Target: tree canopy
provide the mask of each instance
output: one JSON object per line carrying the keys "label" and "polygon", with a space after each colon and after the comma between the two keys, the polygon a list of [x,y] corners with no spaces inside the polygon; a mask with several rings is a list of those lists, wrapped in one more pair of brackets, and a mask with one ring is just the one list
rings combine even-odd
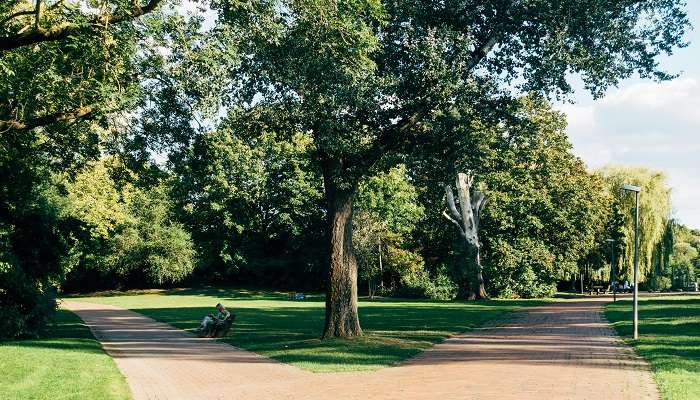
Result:
{"label": "tree canopy", "polygon": [[[0,7],[0,283],[22,288],[26,296],[3,289],[2,317],[11,314],[13,335],[36,331],[20,316],[50,308],[51,288],[81,289],[110,275],[121,286],[170,284],[185,278],[326,289],[325,337],[347,337],[362,334],[357,310],[358,266],[353,248],[360,250],[360,268],[368,264],[370,235],[386,240],[386,292],[451,297],[460,253],[439,217],[443,201],[439,190],[459,172],[474,171],[479,186],[491,199],[483,217],[484,273],[489,290],[497,296],[534,297],[550,294],[562,280],[571,279],[586,264],[599,263],[606,233],[628,238],[627,201],[614,190],[616,179],[644,184],[645,193],[665,204],[668,193],[661,178],[644,170],[589,174],[564,135],[565,120],[548,102],[572,93],[571,79],[578,76],[595,98],[633,74],[662,81],[675,75],[659,68],[658,59],[682,46],[689,24],[682,0],[566,1],[537,0],[447,1],[315,0],[201,1],[197,10],[187,13],[164,0],[36,0],[12,0]],[[644,273],[651,274],[668,228],[664,205],[646,204],[645,208]],[[673,265],[688,264],[664,252]],[[355,208],[362,226],[353,227]]]}

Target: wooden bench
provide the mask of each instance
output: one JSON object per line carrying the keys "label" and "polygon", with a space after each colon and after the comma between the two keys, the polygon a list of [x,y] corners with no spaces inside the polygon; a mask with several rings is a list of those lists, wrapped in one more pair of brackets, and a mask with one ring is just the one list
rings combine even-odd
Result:
{"label": "wooden bench", "polygon": [[593,294],[594,291],[597,294],[595,295],[604,294],[607,292],[607,287],[602,285],[594,285],[589,288],[589,294]]}
{"label": "wooden bench", "polygon": [[212,325],[207,328],[196,333],[201,337],[220,338],[226,336],[230,330],[236,318],[236,314],[231,313],[227,318],[222,321],[218,320],[214,321]]}

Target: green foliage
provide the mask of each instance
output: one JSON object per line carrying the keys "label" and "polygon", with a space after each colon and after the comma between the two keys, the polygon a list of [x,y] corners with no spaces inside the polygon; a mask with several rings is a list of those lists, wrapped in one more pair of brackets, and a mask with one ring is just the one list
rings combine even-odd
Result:
{"label": "green foliage", "polygon": [[624,224],[622,228],[623,236],[622,240],[625,244],[619,275],[631,281],[634,261],[634,194],[622,191],[623,185],[628,183],[641,187],[640,199],[639,222],[640,231],[639,242],[639,256],[640,282],[644,282],[647,276],[651,274],[655,268],[654,264],[655,252],[666,231],[670,218],[671,207],[670,196],[670,189],[667,184],[665,175],[660,172],[638,167],[611,166],[603,168],[599,172],[606,182],[608,192],[621,211],[621,215],[624,219]]}
{"label": "green foliage", "polygon": [[[61,2],[28,2],[20,0],[12,0],[5,3],[0,10],[0,72],[0,98],[9,100],[0,103],[0,127],[3,122],[16,122],[29,125],[29,127],[42,126],[51,133],[50,139],[53,145],[70,149],[64,156],[70,157],[88,143],[94,144],[96,140],[95,133],[84,124],[79,128],[69,125],[75,118],[60,119],[56,116],[79,112],[82,117],[101,118],[107,113],[120,110],[132,104],[138,88],[132,74],[135,68],[133,60],[137,50],[138,33],[134,25],[127,23],[102,23],[91,21],[95,10],[87,11],[84,4],[73,0]],[[120,0],[104,2],[101,9],[120,14],[125,13],[133,4]],[[14,41],[21,42],[21,38],[42,37],[35,32],[46,32],[53,30],[55,39],[31,41],[13,49],[4,48]],[[43,12],[37,21],[35,12],[16,13],[32,9],[35,4],[43,6]]]}
{"label": "green foliage", "polygon": [[[355,205],[357,211],[353,221],[353,246],[358,260],[360,277],[367,282],[370,294],[374,293],[378,283],[383,294],[388,294],[404,297],[421,297],[442,300],[451,300],[456,295],[456,286],[446,274],[444,269],[437,272],[432,280],[420,254],[411,248],[412,236],[420,233],[415,231],[415,226],[424,217],[424,207],[418,203],[418,193],[408,177],[406,165],[400,164],[387,172],[379,173],[360,182]],[[381,270],[379,264],[380,250],[383,262]]]}
{"label": "green foliage", "polygon": [[356,210],[365,211],[379,218],[388,231],[398,234],[407,234],[413,231],[417,221],[423,217],[425,211],[422,205],[417,202],[418,196],[416,189],[408,179],[406,167],[404,163],[392,168],[387,172],[381,172],[360,182],[356,199]]}
{"label": "green foliage", "polygon": [[174,187],[174,196],[181,219],[192,234],[201,256],[199,274],[227,278],[235,275],[254,277],[258,282],[285,283],[290,282],[319,281],[313,277],[323,254],[318,248],[323,217],[320,204],[321,182],[309,159],[309,153],[312,149],[310,138],[300,132],[286,139],[270,132],[251,137],[257,126],[241,126],[241,121],[233,118],[230,122],[232,129],[221,129],[198,138],[186,159],[176,165],[175,172],[178,178]]}
{"label": "green foliage", "polygon": [[178,223],[172,221],[170,203],[163,187],[157,187],[147,191],[139,190],[130,192],[127,205],[130,217],[110,240],[109,254],[105,257],[108,268],[119,276],[126,277],[127,281],[135,285],[173,283],[181,281],[192,272],[196,254],[189,233]]}
{"label": "green foliage", "polygon": [[[133,58],[136,53],[137,34],[130,15],[123,14],[134,6],[132,2],[114,1],[105,3],[103,8],[126,18],[120,23],[97,23],[89,20],[95,15],[76,1],[54,2],[13,0],[1,2],[0,12],[0,262],[3,266],[0,281],[0,293],[3,324],[2,336],[33,335],[42,330],[42,326],[55,307],[53,296],[54,287],[62,284],[67,254],[75,232],[71,222],[64,219],[60,212],[65,201],[52,176],[70,174],[89,160],[98,157],[102,140],[114,131],[105,113],[119,111],[133,104],[136,89]],[[105,233],[101,226],[92,226],[99,232]],[[41,10],[32,10],[35,5],[42,6]]]}
{"label": "green foliage", "polygon": [[444,221],[437,211],[445,208],[443,182],[452,182],[457,171],[472,171],[476,177],[476,185],[488,195],[488,201],[482,216],[480,237],[483,242],[482,254],[487,291],[494,296],[517,297],[536,297],[549,295],[555,291],[557,282],[577,272],[577,263],[593,249],[604,226],[607,205],[601,180],[587,172],[582,162],[571,153],[571,145],[565,133],[565,120],[562,114],[552,109],[544,99],[532,94],[509,105],[512,118],[498,121],[477,118],[467,104],[463,104],[453,113],[444,115],[435,129],[436,140],[450,141],[450,150],[444,154],[417,159],[413,167],[426,209],[434,210],[420,227],[425,233],[421,238],[426,259],[435,260],[435,264],[449,263],[456,275],[474,276],[464,269],[463,252],[452,226]]}
{"label": "green foliage", "polygon": [[62,279],[61,258],[66,248],[65,234],[61,229],[57,207],[47,183],[48,167],[43,161],[41,145],[32,134],[22,137],[0,139],[0,220],[0,337],[34,336],[42,331],[46,321],[55,307],[54,285]]}
{"label": "green foliage", "polygon": [[75,272],[71,279],[88,278],[92,276],[117,278],[116,285],[129,285],[160,284],[177,282],[187,277],[194,267],[195,253],[190,236],[179,223],[175,222],[172,213],[172,206],[165,186],[158,186],[148,189],[142,189],[125,182],[120,189],[113,178],[110,169],[115,167],[115,159],[104,159],[91,163],[78,173],[74,180],[66,184],[67,197],[62,212],[65,217],[78,222],[74,234],[74,245],[71,249],[65,268]]}
{"label": "green foliage", "polygon": [[72,182],[67,183],[66,188],[67,193],[64,213],[82,222],[86,230],[86,234],[98,240],[108,240],[120,224],[124,224],[129,217],[124,202],[124,196],[115,185],[105,161],[91,163],[78,173]]}
{"label": "green foliage", "polygon": [[438,268],[434,274],[434,278],[432,278],[421,262],[414,268],[405,268],[400,272],[404,273],[400,276],[399,285],[395,288],[392,294],[398,297],[415,298],[427,298],[435,300],[452,300],[456,298],[459,288],[452,278],[446,267]]}
{"label": "green foliage", "polygon": [[682,225],[677,224],[673,224],[673,245],[669,260],[668,267],[665,272],[667,276],[670,275],[671,287],[684,289],[694,286],[698,281],[698,271],[700,271],[700,232],[688,228]]}
{"label": "green foliage", "polygon": [[55,292],[52,286],[47,282],[38,281],[29,276],[17,266],[0,261],[0,340],[19,337],[34,337],[44,332],[47,323],[56,308]]}
{"label": "green foliage", "polygon": [[672,286],[672,281],[670,277],[655,274],[649,278],[648,285],[651,290],[658,291],[664,291],[670,289]]}
{"label": "green foliage", "polygon": [[532,238],[522,238],[513,244],[504,240],[494,241],[491,249],[487,272],[489,279],[490,289],[500,297],[509,298],[527,298],[550,297],[556,292],[557,277],[558,273],[556,269],[562,267],[557,265],[551,251],[543,241]]}

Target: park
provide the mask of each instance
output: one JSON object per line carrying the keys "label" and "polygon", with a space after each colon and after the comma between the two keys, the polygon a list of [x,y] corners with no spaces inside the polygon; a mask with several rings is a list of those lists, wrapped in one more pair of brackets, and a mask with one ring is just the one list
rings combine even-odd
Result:
{"label": "park", "polygon": [[0,3],[0,400],[283,399],[631,399],[700,400],[700,138],[700,62],[700,5],[685,1],[513,0],[10,0]]}

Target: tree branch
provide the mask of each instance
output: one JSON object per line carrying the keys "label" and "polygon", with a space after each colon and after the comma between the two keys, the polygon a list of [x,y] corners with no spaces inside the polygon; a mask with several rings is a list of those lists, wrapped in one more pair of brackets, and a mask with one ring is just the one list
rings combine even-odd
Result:
{"label": "tree branch", "polygon": [[[101,14],[93,18],[91,22],[86,24],[78,24],[71,22],[63,22],[46,29],[40,27],[37,20],[35,24],[34,29],[11,36],[0,37],[0,51],[6,51],[29,45],[45,42],[59,40],[71,34],[93,32],[99,27],[103,27],[109,24],[114,24],[135,19],[154,10],[163,0],[150,0],[143,8],[136,2],[129,13],[120,15]],[[36,9],[26,13],[40,15],[40,10]]]}
{"label": "tree branch", "polygon": [[486,203],[487,199],[486,195],[480,191],[474,191],[471,196],[471,201],[474,218],[474,223],[477,232],[479,228],[480,216],[482,211]]}
{"label": "tree branch", "polygon": [[449,185],[446,185],[445,188],[448,206],[448,210],[450,211],[451,215],[451,217],[458,221],[461,220],[461,216],[457,210],[452,189]]}
{"label": "tree branch", "polygon": [[[432,108],[425,106],[421,106],[411,114],[399,120],[396,124],[391,127],[384,128],[381,136],[375,145],[376,149],[386,149],[390,147],[391,139],[397,135],[403,133],[419,124],[422,119],[432,112]],[[503,24],[499,24],[489,36],[476,48],[472,52],[469,60],[467,63],[467,72],[471,71],[486,57],[496,44],[502,33]]]}
{"label": "tree branch", "polygon": [[35,13],[35,10],[31,9],[33,10],[22,10],[10,15],[4,19],[0,21],[0,25],[3,25],[9,21],[20,16],[27,15],[31,15]]}
{"label": "tree branch", "polygon": [[40,22],[43,17],[44,7],[44,0],[36,0],[35,10],[35,14],[34,29],[39,31],[40,27]]}
{"label": "tree branch", "polygon": [[442,215],[449,221],[455,225],[456,225],[459,230],[460,234],[464,237],[466,237],[465,233],[461,226],[459,222],[451,217],[447,212],[447,210],[443,210],[443,211]]}
{"label": "tree branch", "polygon": [[[18,17],[26,15],[32,15],[37,13],[37,9],[23,10],[16,12],[1,20],[0,21],[0,25],[3,25],[12,20]],[[60,6],[65,0],[59,0],[45,10],[46,11],[50,11]]]}
{"label": "tree branch", "polygon": [[83,106],[72,110],[50,114],[44,116],[31,119],[25,121],[15,120],[0,120],[0,132],[3,133],[9,131],[25,131],[58,122],[69,121],[79,119],[85,119],[95,113],[95,107],[91,106]]}
{"label": "tree branch", "polygon": [[486,57],[496,44],[500,33],[494,32],[479,46],[471,53],[469,61],[467,63],[467,70],[470,71],[473,69]]}

